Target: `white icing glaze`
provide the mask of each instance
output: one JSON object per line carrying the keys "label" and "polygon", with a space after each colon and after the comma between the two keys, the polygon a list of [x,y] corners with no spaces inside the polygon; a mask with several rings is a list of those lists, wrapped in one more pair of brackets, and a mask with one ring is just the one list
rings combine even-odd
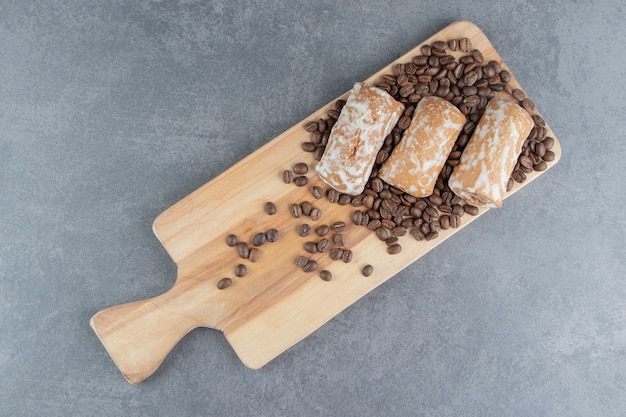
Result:
{"label": "white icing glaze", "polygon": [[327,184],[341,192],[352,195],[356,195],[361,193],[371,173],[376,156],[385,139],[397,122],[403,110],[403,105],[397,102],[387,93],[376,87],[371,87],[357,82],[353,88],[331,133],[324,153],[316,168],[317,173]]}
{"label": "white icing glaze", "polygon": [[522,145],[533,125],[532,119],[528,113],[518,105],[499,98],[495,98],[490,101],[473,134],[457,166],[448,181],[449,186],[453,192],[471,204],[486,207],[500,207],[509,177],[521,150]]}

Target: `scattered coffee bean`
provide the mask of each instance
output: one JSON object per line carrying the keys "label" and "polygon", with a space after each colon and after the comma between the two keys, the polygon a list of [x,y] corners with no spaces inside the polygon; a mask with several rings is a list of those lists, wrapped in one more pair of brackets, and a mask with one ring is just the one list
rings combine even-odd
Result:
{"label": "scattered coffee bean", "polygon": [[352,216],[352,220],[355,225],[361,225],[363,221],[363,212],[359,210],[355,210],[357,211],[354,211]]}
{"label": "scattered coffee bean", "polygon": [[349,263],[352,261],[353,255],[352,251],[348,249],[344,250],[343,251],[342,256],[341,258],[344,263]]}
{"label": "scattered coffee bean", "polygon": [[297,267],[301,268],[306,264],[308,260],[306,256],[301,255],[297,257],[295,263]]}
{"label": "scattered coffee bean", "polygon": [[297,175],[303,175],[309,172],[309,168],[307,164],[303,162],[298,162],[300,163],[296,163],[293,168],[293,172]]}
{"label": "scattered coffee bean", "polygon": [[254,263],[258,261],[260,257],[260,251],[256,248],[252,248],[249,250],[249,254],[248,259],[249,261]]}
{"label": "scattered coffee bean", "polygon": [[232,279],[230,278],[221,278],[217,283],[217,288],[221,290],[222,290],[232,285]]}
{"label": "scattered coffee bean", "polygon": [[294,177],[294,175],[293,171],[289,170],[284,170],[282,174],[282,179],[285,184],[289,184],[293,181]]}
{"label": "scattered coffee bean", "polygon": [[385,244],[388,246],[390,246],[398,243],[399,241],[399,237],[395,236],[392,236],[385,240]]}
{"label": "scattered coffee bean", "polygon": [[311,189],[311,193],[316,199],[320,199],[322,198],[324,194],[322,189],[318,186],[313,186]]}
{"label": "scattered coffee bean", "polygon": [[325,281],[330,281],[332,278],[332,274],[330,271],[326,270],[322,270],[321,272],[320,270],[320,278]]}
{"label": "scattered coffee bean", "polygon": [[264,208],[265,212],[269,215],[275,215],[277,210],[275,204],[272,202],[266,202]]}
{"label": "scattered coffee bean", "polygon": [[390,254],[397,254],[401,252],[402,248],[402,246],[401,245],[396,243],[387,247],[387,252]]}
{"label": "scattered coffee bean", "polygon": [[244,259],[248,259],[250,252],[250,250],[248,246],[245,242],[240,242],[237,244],[237,248],[239,256]]}
{"label": "scattered coffee bean", "polygon": [[309,259],[303,267],[302,266],[303,271],[308,273],[317,270],[318,266],[318,263],[314,260]]}
{"label": "scattered coffee bean", "polygon": [[334,234],[332,238],[333,240],[333,244],[336,246],[341,247],[345,246],[345,239],[343,234],[337,233],[338,234]]}
{"label": "scattered coffee bean", "polygon": [[266,234],[264,233],[258,233],[254,235],[253,240],[253,245],[256,246],[260,246],[264,244],[267,240]]}
{"label": "scattered coffee bean", "polygon": [[246,266],[242,264],[238,264],[235,270],[235,274],[237,277],[241,277],[245,276],[247,272],[247,268]]}
{"label": "scattered coffee bean", "polygon": [[331,259],[336,260],[338,260],[342,258],[343,254],[343,250],[340,248],[334,248],[330,251],[330,255]]}
{"label": "scattered coffee bean", "polygon": [[337,232],[341,232],[345,231],[346,227],[347,226],[345,222],[341,221],[336,221],[338,222],[334,222],[331,227],[333,231]]}
{"label": "scattered coffee bean", "polygon": [[371,276],[374,270],[373,266],[369,264],[367,265],[366,265],[362,268],[361,272],[363,276],[367,277]]}
{"label": "scattered coffee bean", "polygon": [[291,213],[294,218],[298,218],[302,216],[302,207],[299,205],[301,204],[293,203],[295,204],[291,204],[290,209]]}
{"label": "scattered coffee bean", "polygon": [[266,233],[266,238],[268,242],[274,242],[278,240],[279,236],[279,232],[277,229],[273,228],[271,229],[269,229]]}
{"label": "scattered coffee bean", "polygon": [[324,253],[330,248],[330,243],[328,239],[326,238],[322,238],[317,244],[316,246],[317,252]]}
{"label": "scattered coffee bean", "polygon": [[233,247],[236,245],[237,245],[238,241],[237,236],[233,234],[229,234],[226,239],[226,242],[228,246]]}
{"label": "scattered coffee bean", "polygon": [[426,235],[425,239],[428,241],[432,240],[438,237],[438,232],[436,231],[432,231]]}
{"label": "scattered coffee bean", "polygon": [[329,226],[325,225],[321,225],[317,227],[315,231],[318,236],[322,237],[326,236],[329,232],[330,230]]}
{"label": "scattered coffee bean", "polygon": [[318,208],[313,208],[311,211],[310,216],[311,220],[316,221],[320,219],[321,217],[321,210]]}
{"label": "scattered coffee bean", "polygon": [[305,186],[308,182],[308,178],[305,176],[298,176],[293,179],[294,184],[300,187]]}
{"label": "scattered coffee bean", "polygon": [[298,235],[302,237],[306,237],[306,236],[310,235],[311,231],[311,226],[308,224],[302,224],[298,226],[297,231]]}
{"label": "scattered coffee bean", "polygon": [[304,201],[300,203],[300,204],[302,211],[302,215],[309,216],[310,216],[311,212],[314,207],[313,206],[310,202],[306,201]]}
{"label": "scattered coffee bean", "polygon": [[304,243],[304,250],[310,253],[316,253],[317,251],[317,243],[312,241],[311,241]]}

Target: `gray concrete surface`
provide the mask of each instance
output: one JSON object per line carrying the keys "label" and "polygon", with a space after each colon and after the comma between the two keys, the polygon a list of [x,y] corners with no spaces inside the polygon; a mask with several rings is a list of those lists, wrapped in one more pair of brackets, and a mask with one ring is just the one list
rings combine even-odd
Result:
{"label": "gray concrete surface", "polygon": [[[0,8],[0,416],[626,416],[626,322],[624,162],[626,158],[625,44],[624,5],[619,1],[414,2],[297,2],[255,1],[30,2],[4,0]],[[151,378],[137,386],[127,384],[88,325],[89,317],[102,308],[159,294],[171,287],[177,269],[151,232],[152,221],[162,211],[286,129],[446,25],[458,19],[470,19],[483,29],[560,139],[564,152],[561,163],[534,183],[380,287],[258,372],[243,367],[219,331],[199,328],[185,337]]]}

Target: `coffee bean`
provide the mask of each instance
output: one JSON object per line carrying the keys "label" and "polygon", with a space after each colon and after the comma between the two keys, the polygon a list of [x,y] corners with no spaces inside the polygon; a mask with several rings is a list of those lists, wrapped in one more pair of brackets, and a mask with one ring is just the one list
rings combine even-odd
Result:
{"label": "coffee bean", "polygon": [[318,146],[313,152],[313,159],[317,161],[320,161],[322,157],[325,150],[325,147],[323,146]]}
{"label": "coffee bean", "polygon": [[307,273],[315,271],[318,267],[318,263],[315,260],[309,259],[306,264],[302,267],[303,271]]}
{"label": "coffee bean", "polygon": [[291,204],[290,208],[292,216],[295,218],[298,218],[302,216],[302,207],[299,205],[301,204],[293,203],[295,204]]}
{"label": "coffee bean", "polygon": [[424,211],[424,213],[428,214],[432,219],[438,218],[439,214],[438,210],[431,206],[428,206]]}
{"label": "coffee bean", "polygon": [[300,203],[300,206],[302,210],[302,215],[306,216],[310,216],[311,212],[312,211],[314,207],[313,206],[310,202],[306,201],[304,201]]}
{"label": "coffee bean", "polygon": [[249,250],[249,254],[248,259],[249,261],[254,263],[258,261],[260,257],[260,251],[256,248],[252,248]]}
{"label": "coffee bean", "polygon": [[515,181],[519,183],[523,183],[526,179],[526,175],[525,174],[522,170],[516,169],[518,170],[514,170],[512,176]]}
{"label": "coffee bean", "polygon": [[316,121],[313,121],[306,123],[304,127],[307,132],[313,132],[318,130],[318,124]]}
{"label": "coffee bean", "polygon": [[333,244],[336,246],[341,247],[345,246],[345,239],[343,234],[338,233],[333,235]]}
{"label": "coffee bean", "polygon": [[296,163],[293,168],[293,172],[297,175],[303,175],[307,173],[308,173],[309,168],[307,164],[303,162],[298,162],[300,163]]}
{"label": "coffee bean", "polygon": [[434,239],[438,237],[438,232],[436,231],[431,231],[430,233],[426,234],[425,239],[425,240],[429,241]]}
{"label": "coffee bean", "polygon": [[554,161],[555,157],[555,153],[553,151],[547,150],[544,155],[543,158],[545,161],[549,162]]}
{"label": "coffee bean", "polygon": [[526,97],[525,93],[520,89],[514,89],[512,95],[513,93],[514,98],[515,98],[520,101],[524,100]]}
{"label": "coffee bean", "polygon": [[312,133],[310,140],[313,144],[317,145],[321,144],[323,135],[322,134],[321,132],[317,131],[316,131]]}
{"label": "coffee bean", "polygon": [[478,207],[469,204],[465,204],[463,207],[464,211],[468,214],[473,216],[477,215],[479,211]]}
{"label": "coffee bean", "polygon": [[295,263],[297,267],[301,268],[306,264],[308,260],[306,256],[301,255],[297,257]]}
{"label": "coffee bean", "polygon": [[478,49],[474,49],[472,52],[472,55],[476,62],[480,63],[484,62],[484,58],[482,54]]}
{"label": "coffee bean", "polygon": [[329,250],[330,244],[330,243],[328,239],[327,238],[323,238],[319,242],[318,241],[316,246],[317,252],[324,253]]}
{"label": "coffee bean", "polygon": [[391,229],[391,234],[394,236],[402,236],[406,235],[407,231],[406,227],[401,226],[397,226]]}
{"label": "coffee bean", "polygon": [[271,229],[269,229],[266,233],[266,238],[268,242],[274,242],[278,240],[279,236],[279,232],[277,229],[273,228]]}
{"label": "coffee bean", "polygon": [[383,181],[379,178],[374,178],[376,179],[372,180],[372,184],[371,186],[373,191],[377,193],[381,192],[382,191],[384,186]]}
{"label": "coffee bean", "polygon": [[554,144],[554,138],[550,137],[546,137],[542,142],[544,145],[546,150],[550,150],[553,148]]}
{"label": "coffee bean", "polygon": [[233,247],[236,245],[237,245],[238,241],[237,236],[233,234],[229,234],[226,239],[226,242],[228,246]]}
{"label": "coffee bean", "polygon": [[411,122],[411,118],[407,116],[402,116],[398,122],[398,127],[401,129],[405,130],[409,127]]}
{"label": "coffee bean", "polygon": [[390,254],[397,254],[401,252],[402,248],[402,246],[401,245],[397,243],[387,247],[387,252]]}
{"label": "coffee bean", "polygon": [[317,243],[315,242],[309,241],[304,244],[304,250],[310,253],[315,253],[318,251],[317,248]]}
{"label": "coffee bean", "polygon": [[329,226],[325,225],[321,225],[317,227],[315,231],[318,236],[322,237],[326,236],[329,232],[330,230]]}
{"label": "coffee bean", "polygon": [[338,222],[334,222],[331,226],[332,230],[336,232],[341,232],[345,231],[346,227],[347,226],[345,222],[341,221],[336,221]]}
{"label": "coffee bean", "polygon": [[325,281],[330,281],[332,278],[332,274],[330,271],[326,270],[321,270],[319,276],[320,274],[320,278]]}
{"label": "coffee bean", "polygon": [[330,251],[330,255],[331,259],[336,260],[342,259],[343,254],[343,250],[340,248],[334,248]]}
{"label": "coffee bean", "polygon": [[544,161],[542,161],[532,167],[536,171],[543,171],[547,169],[547,163]]}
{"label": "coffee bean", "polygon": [[528,112],[531,113],[535,111],[536,111],[535,105],[534,105],[533,101],[528,98],[524,98],[521,104],[524,109]]}
{"label": "coffee bean", "polygon": [[463,38],[459,40],[459,49],[463,52],[469,52],[472,48],[472,44],[469,38]]}
{"label": "coffee bean", "polygon": [[318,208],[314,208],[311,210],[310,217],[313,221],[316,221],[320,219],[321,217],[321,210]]}
{"label": "coffee bean", "polygon": [[390,234],[388,230],[383,227],[380,227],[376,229],[375,232],[379,240],[384,241],[390,237]]}
{"label": "coffee bean", "polygon": [[232,285],[232,279],[230,278],[221,278],[217,283],[217,288],[221,290],[222,290]]}
{"label": "coffee bean", "polygon": [[361,272],[363,276],[367,277],[371,276],[374,270],[373,266],[369,264],[367,265],[366,265],[362,268]]}
{"label": "coffee bean", "polygon": [[342,256],[341,258],[344,263],[349,263],[352,261],[353,255],[352,251],[348,249],[344,250],[343,251]]}
{"label": "coffee bean", "polygon": [[339,192],[338,192],[332,188],[327,191],[327,198],[329,202],[333,203],[337,203],[339,199]]}
{"label": "coffee bean", "polygon": [[361,225],[363,221],[363,212],[359,210],[355,210],[357,211],[354,211],[352,216],[352,220],[355,225]]}
{"label": "coffee bean", "polygon": [[322,189],[318,186],[313,186],[311,189],[311,193],[316,199],[320,199],[322,198],[324,194]]}
{"label": "coffee bean", "polygon": [[306,152],[314,152],[316,149],[317,148],[315,144],[311,142],[303,142],[301,145],[302,150]]}
{"label": "coffee bean", "polygon": [[385,244],[388,246],[390,246],[398,243],[399,242],[399,238],[396,236],[392,236],[385,240]]}
{"label": "coffee bean", "polygon": [[256,246],[260,246],[264,244],[267,240],[266,234],[264,233],[258,233],[254,235],[253,240],[253,245]]}
{"label": "coffee bean", "polygon": [[266,202],[264,206],[264,210],[268,215],[272,215],[276,214],[277,210],[275,204],[272,202]]}
{"label": "coffee bean", "polygon": [[237,244],[237,248],[239,256],[244,259],[248,259],[249,258],[250,250],[248,246],[245,242],[240,242]]}
{"label": "coffee bean", "polygon": [[294,178],[293,181],[294,184],[300,187],[304,186],[308,183],[308,179],[306,176],[302,175]]}
{"label": "coffee bean", "polygon": [[311,226],[308,224],[302,224],[298,226],[297,231],[297,232],[299,236],[304,237],[308,236],[311,232]]}
{"label": "coffee bean", "polygon": [[461,224],[461,218],[459,215],[453,214],[450,218],[450,227],[454,228],[458,228]]}
{"label": "coffee bean", "polygon": [[411,230],[411,234],[414,238],[416,240],[420,241],[424,239],[425,237],[424,233],[418,228]]}
{"label": "coffee bean", "polygon": [[237,277],[241,277],[245,276],[247,272],[247,268],[246,266],[242,264],[238,264],[235,270],[235,274]]}
{"label": "coffee bean", "polygon": [[450,228],[450,217],[447,215],[442,215],[439,219],[439,223],[442,230],[446,230]]}
{"label": "coffee bean", "polygon": [[282,174],[282,179],[285,184],[289,184],[293,181],[294,177],[294,175],[293,171],[289,170],[284,170]]}

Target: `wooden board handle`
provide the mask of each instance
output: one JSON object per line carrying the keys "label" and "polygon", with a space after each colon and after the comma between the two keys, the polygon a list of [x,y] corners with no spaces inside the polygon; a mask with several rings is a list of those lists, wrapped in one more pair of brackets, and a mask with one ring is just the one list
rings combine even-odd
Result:
{"label": "wooden board handle", "polygon": [[141,382],[151,375],[161,363],[169,352],[183,336],[196,327],[203,324],[179,307],[176,295],[181,292],[174,288],[162,295],[149,299],[112,307],[101,311],[94,315],[89,323],[128,382],[133,384]]}

